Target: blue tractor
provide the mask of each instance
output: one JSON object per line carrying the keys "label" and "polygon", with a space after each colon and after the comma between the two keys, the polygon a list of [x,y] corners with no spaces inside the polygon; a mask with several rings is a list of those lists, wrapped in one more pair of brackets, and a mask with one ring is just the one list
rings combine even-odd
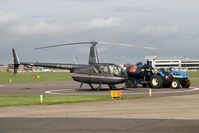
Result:
{"label": "blue tractor", "polygon": [[170,71],[166,71],[163,69],[161,69],[157,72],[155,72],[154,68],[150,65],[146,64],[142,65],[143,64],[139,64],[135,65],[131,65],[127,66],[126,71],[128,75],[128,79],[125,83],[126,88],[137,88],[138,84],[140,84],[144,87],[157,88],[171,88],[169,87],[176,89],[180,88],[180,84],[182,87],[183,88],[189,88],[190,84],[189,76],[184,72],[179,71],[175,71],[171,70]]}

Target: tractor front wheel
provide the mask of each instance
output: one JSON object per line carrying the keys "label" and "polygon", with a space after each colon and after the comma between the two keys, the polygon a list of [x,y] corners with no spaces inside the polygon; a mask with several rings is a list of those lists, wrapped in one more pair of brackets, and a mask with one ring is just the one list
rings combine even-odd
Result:
{"label": "tractor front wheel", "polygon": [[173,80],[171,83],[171,87],[174,89],[179,89],[180,85],[180,82],[177,80]]}

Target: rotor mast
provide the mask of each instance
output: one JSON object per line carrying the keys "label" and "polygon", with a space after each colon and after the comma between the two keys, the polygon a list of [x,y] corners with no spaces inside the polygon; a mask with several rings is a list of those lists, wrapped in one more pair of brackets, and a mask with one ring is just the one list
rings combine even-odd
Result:
{"label": "rotor mast", "polygon": [[97,49],[96,45],[99,43],[95,41],[91,41],[90,44],[91,44],[90,49],[89,60],[89,64],[94,64],[99,63],[99,61]]}

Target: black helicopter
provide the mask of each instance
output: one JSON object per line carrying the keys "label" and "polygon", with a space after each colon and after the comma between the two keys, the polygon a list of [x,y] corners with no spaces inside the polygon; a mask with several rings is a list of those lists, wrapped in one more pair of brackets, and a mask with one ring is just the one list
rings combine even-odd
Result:
{"label": "black helicopter", "polygon": [[[53,63],[49,63],[29,62],[20,62],[15,49],[12,49],[14,61],[14,73],[16,74],[20,65],[31,66],[36,66],[52,68],[65,69],[70,70],[71,75],[74,81],[82,82],[79,88],[79,91],[84,83],[89,84],[89,85],[93,91],[95,89],[93,85],[93,84],[97,84],[100,85],[96,88],[100,89],[102,84],[104,84],[108,85],[110,89],[115,89],[115,84],[117,84],[124,83],[127,79],[127,75],[124,69],[120,66],[115,64],[109,63],[99,63],[99,60],[96,45],[100,43],[101,44],[106,44],[108,43],[92,41],[90,42],[86,42],[68,43],[64,44],[47,46],[43,47],[35,48],[36,49],[41,49],[55,47],[69,45],[91,44],[90,49],[89,60],[88,64],[71,64]],[[148,49],[152,49],[157,50],[156,48],[137,46],[139,45],[120,44],[114,43],[109,43],[107,44],[114,45],[131,46],[136,47],[140,47]]]}

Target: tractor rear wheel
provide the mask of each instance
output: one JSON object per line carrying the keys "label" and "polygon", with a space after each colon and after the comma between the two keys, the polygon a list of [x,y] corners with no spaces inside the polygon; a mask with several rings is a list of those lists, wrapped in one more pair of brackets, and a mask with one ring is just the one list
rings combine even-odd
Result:
{"label": "tractor rear wheel", "polygon": [[161,88],[163,84],[163,80],[161,76],[157,75],[153,75],[150,80],[150,84],[151,88]]}

